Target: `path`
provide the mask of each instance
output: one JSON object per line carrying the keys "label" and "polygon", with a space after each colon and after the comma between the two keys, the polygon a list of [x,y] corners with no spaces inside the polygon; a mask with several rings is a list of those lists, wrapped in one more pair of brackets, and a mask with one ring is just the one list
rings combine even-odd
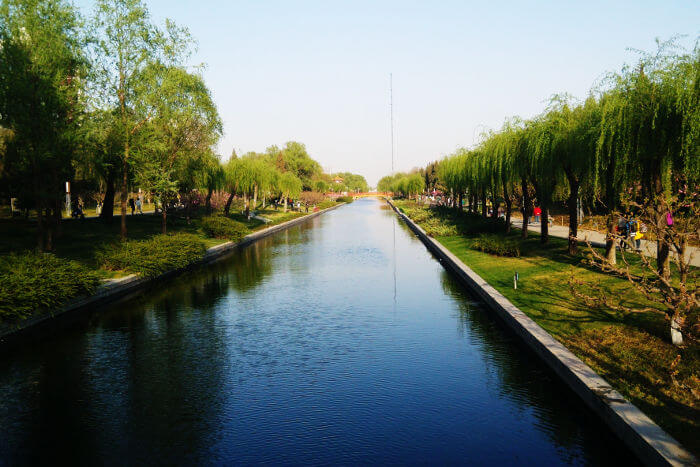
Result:
{"label": "path", "polygon": [[[605,234],[595,231],[578,229],[578,240],[581,242],[590,241],[593,246],[605,247]],[[656,257],[656,242],[642,239],[641,244],[641,249],[645,256]],[[568,226],[549,225],[549,235],[562,238],[568,238]],[[696,267],[700,267],[700,248],[696,247],[688,247],[688,251],[686,257],[690,257],[690,264]],[[540,223],[532,223],[528,225],[528,230],[540,233]],[[522,226],[522,219],[518,218],[513,218],[513,226],[518,228]]]}

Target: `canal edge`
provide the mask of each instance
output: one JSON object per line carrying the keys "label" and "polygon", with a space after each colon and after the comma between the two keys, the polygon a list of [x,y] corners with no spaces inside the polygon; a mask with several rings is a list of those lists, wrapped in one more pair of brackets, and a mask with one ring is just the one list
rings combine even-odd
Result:
{"label": "canal edge", "polygon": [[453,271],[461,282],[475,292],[490,308],[494,310],[515,334],[519,336],[584,402],[637,456],[645,465],[698,465],[698,460],[677,441],[667,433],[638,408],[627,400],[599,375],[478,275],[440,243],[427,235],[425,231],[397,208],[388,198],[388,203],[396,213],[411,229],[440,261],[444,268]]}
{"label": "canal edge", "polygon": [[224,259],[230,253],[234,250],[251,244],[261,239],[319,216],[324,213],[336,209],[348,203],[339,203],[328,208],[312,213],[251,233],[238,242],[227,242],[208,248],[202,258],[183,268],[168,271],[155,277],[146,278],[133,274],[113,280],[99,286],[95,294],[75,298],[56,310],[46,312],[23,320],[11,328],[0,331],[0,348],[6,345],[19,340],[23,335],[31,332],[38,328],[48,326],[59,317],[76,312],[83,311],[89,307],[102,306],[115,302],[132,298],[144,292],[146,288],[160,281],[171,278],[188,270]]}

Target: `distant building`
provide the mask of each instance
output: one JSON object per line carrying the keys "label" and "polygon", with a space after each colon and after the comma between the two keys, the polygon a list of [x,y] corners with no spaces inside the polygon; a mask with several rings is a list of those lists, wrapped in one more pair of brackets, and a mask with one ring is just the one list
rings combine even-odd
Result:
{"label": "distant building", "polygon": [[332,181],[337,184],[342,184],[344,181],[342,177],[337,176],[335,177],[334,177]]}

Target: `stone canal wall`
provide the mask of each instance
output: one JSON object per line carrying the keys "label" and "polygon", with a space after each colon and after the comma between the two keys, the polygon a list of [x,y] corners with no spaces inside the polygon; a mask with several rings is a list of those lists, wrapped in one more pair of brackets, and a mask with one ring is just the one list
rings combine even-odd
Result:
{"label": "stone canal wall", "polygon": [[664,431],[640,410],[616,391],[600,376],[467,266],[458,258],[437,241],[427,235],[425,231],[388,201],[393,209],[441,262],[444,267],[452,271],[460,281],[476,293],[549,367],[586,403],[638,457],[646,465],[698,465],[698,461],[673,438]]}
{"label": "stone canal wall", "polygon": [[51,331],[56,318],[94,309],[99,306],[123,300],[139,295],[157,282],[171,277],[193,268],[223,259],[233,250],[250,244],[275,233],[305,222],[322,214],[340,207],[346,203],[340,203],[329,208],[313,213],[251,233],[238,242],[228,242],[217,245],[208,249],[202,259],[182,269],[170,271],[152,278],[144,278],[133,274],[122,278],[107,281],[99,287],[95,294],[74,299],[59,309],[48,312],[40,313],[5,328],[0,328],[0,347],[16,342],[21,339],[27,334],[35,332],[43,334]]}

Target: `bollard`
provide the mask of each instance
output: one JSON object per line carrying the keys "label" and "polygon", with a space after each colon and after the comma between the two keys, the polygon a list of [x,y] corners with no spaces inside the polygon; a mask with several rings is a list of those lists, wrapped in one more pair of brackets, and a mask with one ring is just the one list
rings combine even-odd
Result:
{"label": "bollard", "polygon": [[519,279],[519,275],[517,271],[516,270],[513,281],[514,285],[514,289],[518,290],[517,289],[517,283]]}

